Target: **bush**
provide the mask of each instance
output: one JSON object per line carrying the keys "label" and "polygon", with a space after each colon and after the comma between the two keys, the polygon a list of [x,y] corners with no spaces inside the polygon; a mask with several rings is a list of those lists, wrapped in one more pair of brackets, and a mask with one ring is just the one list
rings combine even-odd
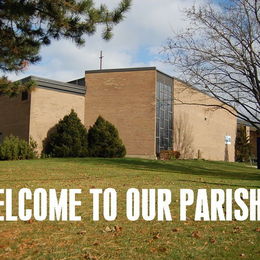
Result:
{"label": "bush", "polygon": [[118,157],[124,157],[126,153],[126,151],[125,147],[122,142],[123,141],[119,138],[119,134],[118,131],[113,124],[105,120],[100,116],[99,116],[96,121],[94,125],[90,128],[88,134],[88,138],[89,150],[90,156],[97,157],[113,158]]}
{"label": "bush", "polygon": [[16,160],[33,159],[37,157],[37,153],[36,151],[37,145],[35,141],[33,141],[30,137],[30,141],[29,143],[24,140],[12,135],[11,135],[4,138],[3,142],[0,146],[0,160]]}
{"label": "bush", "polygon": [[181,155],[182,154],[178,151],[172,151],[172,158],[170,159],[179,159]]}
{"label": "bush", "polygon": [[159,156],[160,160],[168,160],[175,159],[179,159],[181,154],[180,153],[179,151],[168,150],[164,150],[162,151],[161,151]]}
{"label": "bush", "polygon": [[44,151],[45,156],[60,157],[84,157],[88,155],[87,132],[85,126],[81,122],[74,110],[71,110],[70,114],[65,116],[55,127],[55,131],[48,136],[44,143]]}

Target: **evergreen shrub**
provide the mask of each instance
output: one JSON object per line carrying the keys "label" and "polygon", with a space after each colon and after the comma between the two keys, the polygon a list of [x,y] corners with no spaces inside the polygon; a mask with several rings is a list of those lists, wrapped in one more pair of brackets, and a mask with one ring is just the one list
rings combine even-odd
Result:
{"label": "evergreen shrub", "polygon": [[95,157],[113,158],[117,158],[124,157],[126,153],[126,151],[125,147],[122,142],[123,141],[119,138],[119,134],[118,131],[113,124],[110,123],[100,116],[99,116],[96,121],[94,125],[89,129],[88,134],[88,138],[89,152],[90,156]]}
{"label": "evergreen shrub", "polygon": [[29,143],[24,140],[12,135],[11,135],[4,138],[3,142],[0,146],[0,160],[18,160],[33,159],[37,157],[37,150],[36,152],[37,145],[35,141],[33,141],[30,137],[30,141]]}
{"label": "evergreen shrub", "polygon": [[71,110],[70,114],[65,116],[55,127],[55,131],[49,134],[47,138],[44,143],[44,151],[45,157],[84,157],[88,156],[87,130],[78,117],[76,112],[73,110]]}

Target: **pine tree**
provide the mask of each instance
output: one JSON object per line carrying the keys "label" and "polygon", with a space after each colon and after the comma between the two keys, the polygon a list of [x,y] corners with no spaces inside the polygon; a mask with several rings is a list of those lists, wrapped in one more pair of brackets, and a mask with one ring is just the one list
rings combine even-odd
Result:
{"label": "pine tree", "polygon": [[16,82],[12,82],[6,77],[1,77],[0,80],[0,96],[5,96],[14,97],[18,95],[20,93],[24,91],[28,91],[30,92],[36,85],[34,81],[30,80],[25,82],[17,81]]}
{"label": "pine tree", "polygon": [[119,138],[119,134],[118,131],[113,124],[105,120],[100,116],[99,116],[96,121],[94,125],[89,129],[88,134],[88,138],[89,150],[90,156],[97,157],[113,158],[118,157],[124,157],[126,153],[126,151],[125,147],[122,142],[123,141]]}
{"label": "pine tree", "polygon": [[88,155],[87,132],[86,128],[81,122],[76,113],[73,109],[70,114],[65,116],[56,126],[54,132],[49,135],[45,141],[44,148],[44,153],[53,157],[85,157]]}
{"label": "pine tree", "polygon": [[[39,52],[42,45],[49,45],[52,39],[58,40],[62,38],[70,39],[78,45],[82,45],[85,43],[84,36],[95,34],[97,24],[103,26],[102,38],[107,40],[112,37],[112,30],[114,26],[123,20],[125,12],[129,9],[131,0],[121,0],[117,8],[111,11],[104,4],[97,8],[92,0],[30,0],[26,1],[14,0],[4,0],[0,2],[0,71],[6,72],[17,71],[21,71],[30,64],[33,64],[40,60]],[[2,78],[0,84],[0,94],[7,94],[11,91],[2,91],[2,84],[6,84],[7,79]]]}
{"label": "pine tree", "polygon": [[236,161],[242,162],[246,162],[249,161],[251,153],[251,149],[250,140],[248,136],[247,137],[246,129],[244,126],[240,126],[237,131],[237,135],[235,145],[235,153]]}

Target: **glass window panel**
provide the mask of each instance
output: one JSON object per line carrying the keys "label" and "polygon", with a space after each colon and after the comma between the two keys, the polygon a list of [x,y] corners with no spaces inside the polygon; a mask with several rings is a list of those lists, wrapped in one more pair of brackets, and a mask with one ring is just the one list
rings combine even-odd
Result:
{"label": "glass window panel", "polygon": [[156,118],[157,116],[156,125],[156,137],[157,135],[156,144],[156,149],[157,153],[164,149],[172,149],[172,124],[173,126],[172,117],[172,87],[167,85],[167,84],[160,82],[157,83],[157,88],[156,93],[157,91]]}

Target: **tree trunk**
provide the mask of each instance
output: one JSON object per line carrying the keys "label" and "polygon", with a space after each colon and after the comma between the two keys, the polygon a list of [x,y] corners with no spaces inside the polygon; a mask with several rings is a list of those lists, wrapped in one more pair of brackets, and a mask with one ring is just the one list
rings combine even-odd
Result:
{"label": "tree trunk", "polygon": [[257,140],[257,168],[260,169],[260,137],[258,137]]}

